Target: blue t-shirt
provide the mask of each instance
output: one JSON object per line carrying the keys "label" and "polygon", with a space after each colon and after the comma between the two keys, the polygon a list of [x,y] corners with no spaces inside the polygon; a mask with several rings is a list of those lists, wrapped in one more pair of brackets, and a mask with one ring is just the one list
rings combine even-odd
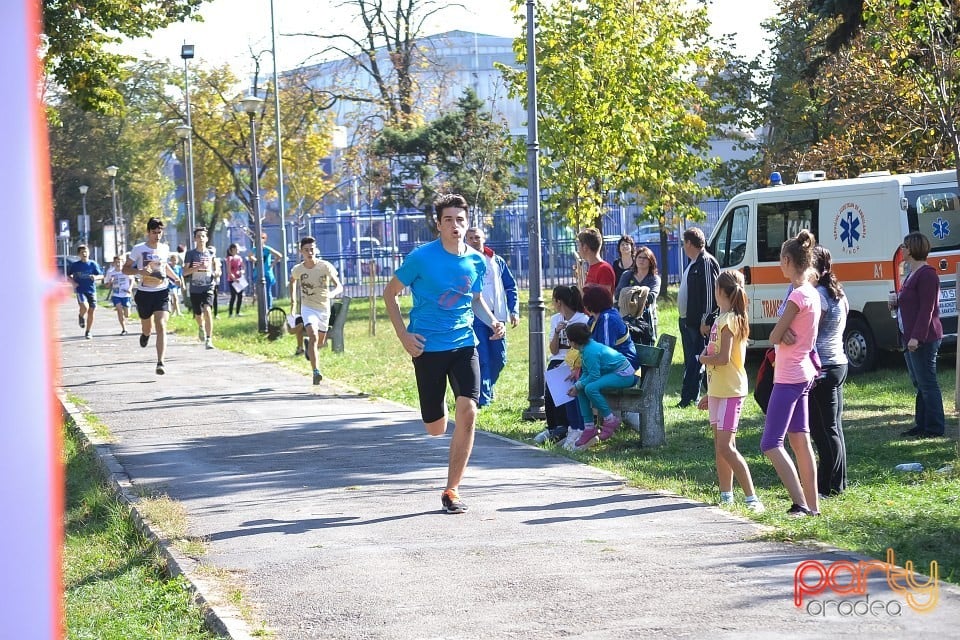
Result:
{"label": "blue t-shirt", "polygon": [[463,347],[476,346],[477,342],[472,326],[474,316],[472,306],[473,294],[481,292],[486,267],[482,255],[468,246],[461,257],[445,251],[439,239],[419,247],[411,252],[396,271],[396,277],[413,292],[413,300],[408,331],[425,336],[424,352],[446,351]]}
{"label": "blue t-shirt", "polygon": [[74,282],[76,293],[82,293],[91,294],[95,293],[95,287],[94,276],[102,275],[102,271],[96,262],[88,260],[87,261],[77,260],[68,266],[67,274]]}

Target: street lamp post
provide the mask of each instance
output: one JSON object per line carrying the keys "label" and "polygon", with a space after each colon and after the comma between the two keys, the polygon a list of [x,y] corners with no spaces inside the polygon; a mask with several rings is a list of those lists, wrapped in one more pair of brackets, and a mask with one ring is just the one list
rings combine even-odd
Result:
{"label": "street lamp post", "polygon": [[541,285],[540,195],[538,162],[539,147],[537,117],[538,111],[537,103],[535,33],[535,0],[527,0],[527,23],[526,27],[527,47],[526,67],[527,75],[527,156],[528,182],[527,186],[530,290],[529,311],[529,406],[522,414],[524,420],[544,419],[545,415],[544,390],[544,306]]}
{"label": "street lamp post", "polygon": [[88,241],[89,220],[87,216],[86,203],[86,197],[89,187],[88,185],[80,185],[79,189],[82,201],[82,214],[77,226],[80,234],[80,239],[82,244],[86,245]]}
{"label": "street lamp post", "polygon": [[194,216],[195,212],[192,141],[192,124],[189,91],[188,61],[194,57],[194,44],[183,44],[181,48],[181,57],[184,61],[184,80],[185,88],[184,92],[186,116],[186,165],[187,205],[187,238],[192,242],[195,223]]}
{"label": "street lamp post", "polygon": [[276,45],[276,29],[274,15],[274,1],[270,0],[271,26],[271,49],[273,65],[272,71],[274,88],[274,106],[278,184],[278,193],[281,239],[283,248],[282,273],[283,277],[280,284],[281,295],[284,295],[288,280],[287,239],[285,217],[285,192],[282,153],[282,139],[280,117],[279,85],[278,81]]}
{"label": "street lamp post", "polygon": [[249,118],[251,163],[250,171],[251,177],[251,207],[254,220],[255,248],[258,265],[258,277],[255,288],[257,299],[258,331],[262,333],[267,333],[266,282],[265,273],[266,265],[264,259],[260,205],[258,174],[258,164],[255,115],[260,111],[263,100],[254,94],[243,98],[242,105]]}
{"label": "street lamp post", "polygon": [[[188,226],[188,233],[192,230],[193,222],[193,204],[190,195],[191,191],[190,187],[191,183],[191,179],[189,173],[188,160],[189,154],[188,145],[191,137],[192,129],[187,123],[182,123],[174,128],[177,135],[181,141],[183,152],[184,183],[185,191],[184,199],[186,218]],[[188,245],[193,242],[192,232],[191,232],[188,238]]]}
{"label": "street lamp post", "polygon": [[115,178],[118,171],[118,167],[111,165],[106,168],[107,175],[110,177],[111,183],[112,212],[113,218],[114,252],[114,256],[119,255],[118,223],[116,189]]}

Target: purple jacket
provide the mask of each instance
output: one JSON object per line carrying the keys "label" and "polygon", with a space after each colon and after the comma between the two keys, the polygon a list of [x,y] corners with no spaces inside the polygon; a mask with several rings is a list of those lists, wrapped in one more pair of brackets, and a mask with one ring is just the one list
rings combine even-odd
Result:
{"label": "purple jacket", "polygon": [[943,338],[943,331],[939,313],[939,303],[940,281],[936,272],[929,264],[924,264],[909,276],[901,289],[898,300],[898,311],[902,325],[903,345],[915,338],[920,344]]}

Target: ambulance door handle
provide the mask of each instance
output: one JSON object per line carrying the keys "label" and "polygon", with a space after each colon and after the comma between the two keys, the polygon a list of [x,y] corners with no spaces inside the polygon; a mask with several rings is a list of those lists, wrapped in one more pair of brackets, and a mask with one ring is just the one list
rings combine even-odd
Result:
{"label": "ambulance door handle", "polygon": [[744,277],[745,283],[746,285],[752,284],[751,279],[751,270],[749,266],[744,266],[741,270]]}

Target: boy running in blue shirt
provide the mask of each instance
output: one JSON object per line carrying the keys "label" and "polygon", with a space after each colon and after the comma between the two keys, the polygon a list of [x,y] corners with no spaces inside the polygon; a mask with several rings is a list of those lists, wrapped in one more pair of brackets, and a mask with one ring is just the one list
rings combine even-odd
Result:
{"label": "boy running in blue shirt", "polygon": [[95,288],[96,282],[102,279],[102,272],[98,264],[89,260],[89,251],[87,246],[81,244],[78,248],[79,260],[69,265],[67,272],[68,277],[73,281],[79,307],[78,323],[81,328],[85,328],[85,338],[90,340],[94,317],[94,312],[97,305]]}

